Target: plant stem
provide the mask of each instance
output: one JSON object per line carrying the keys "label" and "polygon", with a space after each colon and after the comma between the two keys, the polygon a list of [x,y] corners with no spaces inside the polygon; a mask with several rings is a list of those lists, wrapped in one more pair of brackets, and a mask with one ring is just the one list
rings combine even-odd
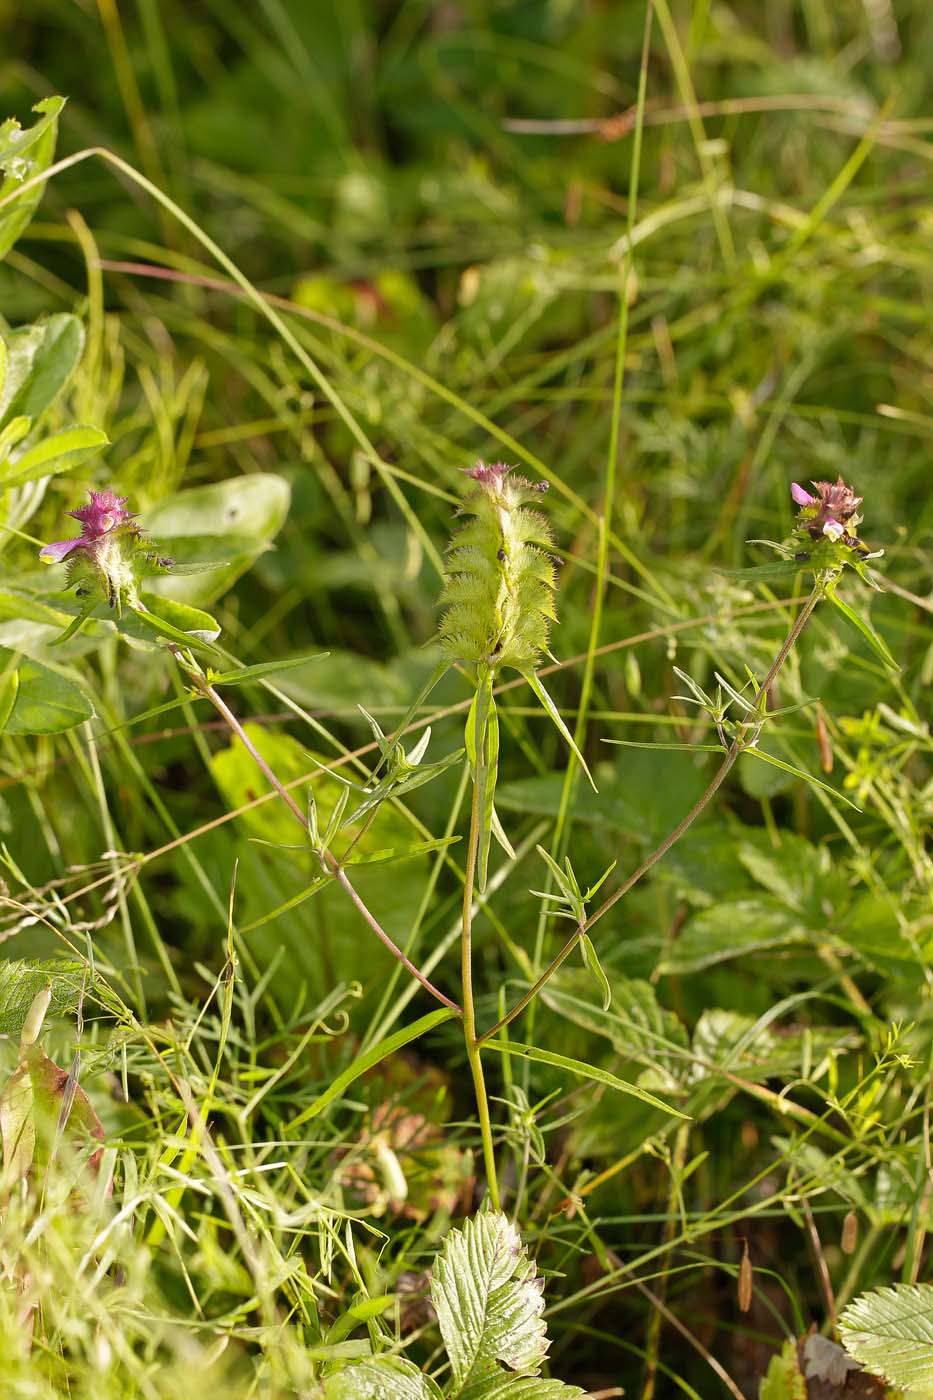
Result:
{"label": "plant stem", "polygon": [[[522,1013],[577,946],[582,935],[588,932],[671,848],[703,812],[722,785],[739,757],[760,732],[761,724],[752,721],[753,736],[746,738],[749,722],[741,725],[719,768],[704,791],[685,816],[669,834],[583,924],[579,926],[534,984],[503,1017],[479,1037],[480,1045]],[[816,586],[803,605],[786,638],[755,695],[753,708],[759,708],[822,596],[822,590]]]}
{"label": "plant stem", "polygon": [[[461,945],[462,1014],[465,1045],[474,1085],[489,1195],[494,1209],[501,1210],[488,1101],[481,1061],[481,1041],[477,1038],[472,970],[472,927],[474,892],[481,821],[479,801],[480,785],[474,772],[470,827],[464,885]],[[476,758],[477,766],[485,762],[485,735],[478,737]]]}
{"label": "plant stem", "polygon": [[[185,664],[177,647],[170,645],[169,649],[201,693],[210,700],[229,728],[240,741],[260,770],[305,831],[309,831],[307,817],[286,787],[282,784],[247,734],[239,721],[213,686]],[[461,1014],[461,1008],[434,985],[411,961],[382,927],[361,898],[337,858],[326,848],[321,848],[320,855],[322,862],[344,891],[370,928],[400,963],[442,1004]]]}

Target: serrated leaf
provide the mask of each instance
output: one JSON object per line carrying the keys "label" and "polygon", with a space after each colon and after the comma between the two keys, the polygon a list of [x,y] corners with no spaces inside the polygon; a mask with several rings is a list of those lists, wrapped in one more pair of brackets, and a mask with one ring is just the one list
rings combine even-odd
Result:
{"label": "serrated leaf", "polygon": [[320,1393],[325,1400],[439,1400],[441,1393],[435,1383],[408,1360],[393,1356],[371,1358],[342,1370],[326,1380]]}
{"label": "serrated leaf", "polygon": [[46,984],[51,984],[51,1000],[47,1015],[53,1018],[72,1014],[77,1004],[83,975],[82,965],[76,962],[59,960],[41,961],[0,959],[0,1036],[19,1037],[33,1000]]}
{"label": "serrated leaf", "polygon": [[862,1295],[849,1304],[839,1319],[839,1332],[847,1351],[871,1373],[885,1378],[889,1383],[909,1390],[933,1387],[933,1284],[914,1284],[883,1288]]}
{"label": "serrated leaf", "polygon": [[35,446],[29,449],[11,465],[9,474],[4,474],[0,484],[4,489],[25,484],[43,477],[62,474],[73,469],[110,443],[107,435],[99,429],[84,425],[78,425],[48,436]]}
{"label": "serrated leaf", "polygon": [[586,1394],[579,1387],[554,1379],[547,1379],[536,1376],[518,1377],[502,1374],[488,1379],[469,1391],[469,1400],[568,1400]]}
{"label": "serrated leaf", "polygon": [[23,129],[12,119],[4,122],[0,130],[0,165],[5,177],[0,188],[0,201],[9,198],[9,202],[0,206],[0,260],[6,255],[28,224],[44,193],[44,184],[40,183],[15,198],[17,189],[52,163],[56,146],[58,118],[65,104],[65,98],[53,95],[37,103],[32,110],[40,114],[40,119],[29,128]]}
{"label": "serrated leaf", "polygon": [[484,1394],[483,1382],[502,1378],[502,1366],[513,1372],[537,1374],[548,1348],[544,1318],[543,1285],[517,1231],[504,1214],[489,1211],[466,1221],[462,1230],[451,1230],[434,1265],[431,1296],[451,1364],[452,1380],[450,1395],[460,1400]]}

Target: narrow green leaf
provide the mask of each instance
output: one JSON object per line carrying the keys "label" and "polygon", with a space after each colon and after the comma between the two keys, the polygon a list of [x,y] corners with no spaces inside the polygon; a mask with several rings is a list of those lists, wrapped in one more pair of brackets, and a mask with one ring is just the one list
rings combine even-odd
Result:
{"label": "narrow green leaf", "polygon": [[6,175],[0,188],[0,259],[4,258],[30,221],[44,193],[44,184],[38,184],[16,198],[16,192],[25,182],[49,167],[54,157],[58,118],[65,104],[64,97],[53,96],[36,103],[32,110],[40,114],[40,118],[31,128],[23,129],[12,118],[0,125],[0,167]]}
{"label": "narrow green leaf", "polygon": [[604,1012],[610,1008],[612,997],[610,983],[598,958],[594,945],[588,935],[583,933],[580,940],[581,951],[584,964],[596,982],[601,994],[601,1008]]}
{"label": "narrow green leaf", "polygon": [[[67,383],[80,360],[84,343],[84,329],[78,318],[68,313],[59,313],[47,317],[31,325],[17,328],[6,335],[7,371],[0,400],[0,427],[6,427],[14,418],[25,416],[35,422],[46,408],[50,406]],[[2,235],[2,214],[0,214],[0,235]]]}
{"label": "narrow green leaf", "polygon": [[586,763],[560,713],[536,672],[530,669],[520,672],[577,759],[588,779],[594,791],[598,790]]}
{"label": "narrow green leaf", "polygon": [[[129,617],[136,619],[144,634],[154,634],[187,647],[194,645],[213,651],[217,650],[210,644],[220,631],[219,624],[207,613],[169,599],[159,599],[162,616],[146,608],[129,608]],[[132,627],[128,626],[129,618],[125,617],[118,624],[118,630],[134,634]],[[185,621],[190,623],[190,630],[183,630]]]}
{"label": "narrow green leaf", "polygon": [[709,752],[715,752],[724,753],[728,751],[720,744],[706,744],[640,741],[623,740],[607,738],[601,741],[612,745],[643,749],[652,749],[670,751]]}
{"label": "narrow green leaf", "polygon": [[400,848],[388,848],[351,856],[344,864],[351,866],[382,864],[397,862],[446,848],[460,841],[459,835],[431,840]]}
{"label": "narrow green leaf", "polygon": [[[479,822],[477,856],[477,884],[480,891],[485,889],[488,872],[488,862],[492,831],[492,817],[496,772],[489,769],[489,734],[492,714],[496,708],[492,692],[492,678],[487,668],[478,677],[477,687],[466,723],[465,738],[468,756],[471,762],[476,793],[476,808]],[[498,746],[496,741],[496,758],[498,754]]]}
{"label": "narrow green leaf", "polygon": [[886,666],[896,672],[900,672],[900,668],[883,639],[866,618],[861,617],[833,591],[826,594],[827,598],[833,605],[863,637]]}
{"label": "narrow green leaf", "polygon": [[263,681],[266,676],[294,669],[310,662],[328,656],[328,652],[318,652],[244,667],[237,670],[215,673],[211,672],[209,676],[210,683],[215,686],[223,685],[232,686]]}
{"label": "narrow green leaf", "polygon": [[[27,435],[32,425],[32,420],[25,416],[17,416],[10,420],[0,433],[0,459],[5,461],[11,449]],[[6,353],[5,346],[0,338],[0,344],[3,348],[4,365]]]}
{"label": "narrow green leaf", "polygon": [[319,1115],[329,1104],[342,1095],[347,1088],[369,1070],[386,1058],[457,1014],[452,1008],[439,1008],[380,1041],[363,1054],[357,1057],[349,1067],[334,1079],[327,1089],[286,1126],[291,1132]]}
{"label": "narrow green leaf", "polygon": [[19,686],[19,674],[16,668],[5,671],[0,680],[0,733],[4,730],[10,717],[18,696]]}
{"label": "narrow green leaf", "polygon": [[758,759],[797,777],[823,790],[835,799],[843,803],[856,811],[862,810],[841,792],[805,770],[796,767],[778,758],[772,754],[755,747],[750,747],[743,750],[743,755]]}
{"label": "narrow green leaf", "polygon": [[675,1118],[688,1119],[689,1115],[684,1114],[638,1086],[627,1082],[599,1067],[519,1042],[506,1041],[493,1037],[483,1042],[484,1047],[505,1054],[514,1055],[562,1069],[574,1075],[600,1083],[613,1090],[637,1098],[654,1108]]}
{"label": "narrow green leaf", "polygon": [[79,425],[45,437],[43,441],[27,451],[13,464],[11,472],[0,480],[0,484],[4,489],[24,484],[47,476],[58,475],[72,470],[109,443],[107,435],[95,427]]}

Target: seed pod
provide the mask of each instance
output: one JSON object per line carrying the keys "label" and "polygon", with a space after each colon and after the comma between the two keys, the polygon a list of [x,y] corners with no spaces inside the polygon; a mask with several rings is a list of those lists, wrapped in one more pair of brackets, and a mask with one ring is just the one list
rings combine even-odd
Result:
{"label": "seed pod", "polygon": [[843,1222],[840,1245],[842,1252],[847,1255],[851,1255],[856,1247],[858,1235],[858,1218],[855,1209],[850,1209],[847,1213]]}
{"label": "seed pod", "polygon": [[822,706],[818,704],[816,708],[816,734],[822,771],[827,774],[833,772],[834,758],[832,746],[825,719],[825,715]]}
{"label": "seed pod", "polygon": [[748,1312],[751,1306],[753,1291],[753,1270],[749,1254],[748,1243],[746,1239],[743,1243],[743,1253],[739,1268],[737,1293],[739,1309],[743,1312]]}

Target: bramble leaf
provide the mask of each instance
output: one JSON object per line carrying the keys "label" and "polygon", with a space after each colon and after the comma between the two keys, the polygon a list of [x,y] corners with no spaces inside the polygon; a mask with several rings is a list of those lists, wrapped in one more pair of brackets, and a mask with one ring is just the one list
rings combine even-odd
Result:
{"label": "bramble leaf", "polygon": [[883,1288],[859,1296],[846,1308],[839,1320],[839,1331],[847,1351],[871,1373],[885,1378],[891,1384],[909,1390],[933,1387],[933,1284],[915,1284]]}

